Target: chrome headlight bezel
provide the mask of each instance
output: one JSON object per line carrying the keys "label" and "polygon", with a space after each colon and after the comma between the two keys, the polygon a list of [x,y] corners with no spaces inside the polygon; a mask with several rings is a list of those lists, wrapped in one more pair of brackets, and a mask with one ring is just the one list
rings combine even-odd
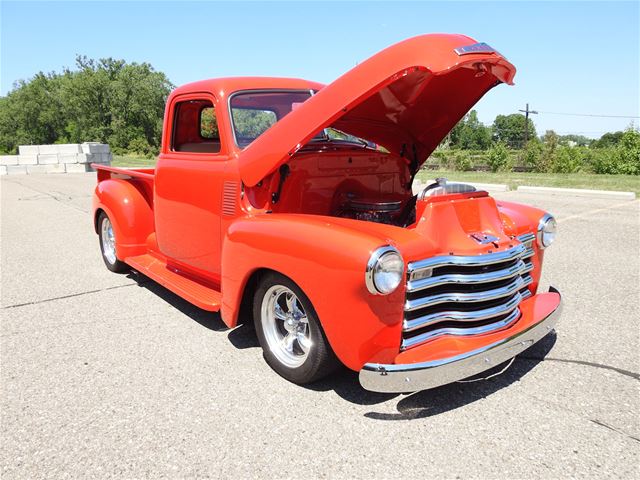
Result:
{"label": "chrome headlight bezel", "polygon": [[542,216],[538,224],[536,236],[537,242],[540,249],[544,249],[550,246],[554,242],[557,231],[557,223],[555,217],[552,215],[547,213]]}
{"label": "chrome headlight bezel", "polygon": [[[404,261],[401,255],[397,249],[388,245],[376,249],[372,254],[367,264],[365,272],[365,281],[368,291],[375,295],[387,295],[393,293],[402,283],[404,271]],[[392,282],[392,288],[388,286],[384,286],[379,277],[377,283],[375,278],[381,274],[379,267],[388,262],[396,262],[399,268],[396,268],[395,272],[390,272],[397,274],[397,281]]]}

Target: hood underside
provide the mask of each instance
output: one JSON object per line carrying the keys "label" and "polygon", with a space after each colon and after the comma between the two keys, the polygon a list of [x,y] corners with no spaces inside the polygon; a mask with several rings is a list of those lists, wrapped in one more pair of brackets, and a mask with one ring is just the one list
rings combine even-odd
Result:
{"label": "hood underside", "polygon": [[441,141],[470,108],[490,89],[500,83],[512,84],[516,68],[496,51],[464,35],[434,34],[414,37],[387,48],[358,65],[326,87],[276,123],[239,154],[240,175],[246,186],[253,186],[284,163],[322,129],[330,126],[381,145],[392,153],[403,156],[416,167],[421,166]]}

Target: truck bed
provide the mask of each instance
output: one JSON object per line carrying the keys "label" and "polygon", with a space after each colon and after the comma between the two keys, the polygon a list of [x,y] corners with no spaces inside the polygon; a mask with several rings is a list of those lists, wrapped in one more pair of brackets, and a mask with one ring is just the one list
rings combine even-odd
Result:
{"label": "truck bed", "polygon": [[95,169],[98,173],[98,180],[100,181],[107,178],[112,178],[114,174],[122,175],[134,178],[139,178],[152,181],[154,180],[155,170],[154,168],[121,168],[91,163],[91,167]]}

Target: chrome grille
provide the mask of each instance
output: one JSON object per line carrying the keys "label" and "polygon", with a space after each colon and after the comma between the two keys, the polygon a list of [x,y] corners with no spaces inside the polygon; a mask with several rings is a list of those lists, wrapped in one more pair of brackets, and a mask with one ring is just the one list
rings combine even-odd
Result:
{"label": "chrome grille", "polygon": [[440,256],[409,263],[401,347],[404,351],[442,335],[471,335],[485,333],[505,327],[518,319],[520,315],[518,306],[523,299],[531,296],[528,286],[533,282],[530,272],[534,269],[530,258],[534,255],[533,244],[536,235],[526,234],[518,237],[520,244],[506,251],[474,256]]}

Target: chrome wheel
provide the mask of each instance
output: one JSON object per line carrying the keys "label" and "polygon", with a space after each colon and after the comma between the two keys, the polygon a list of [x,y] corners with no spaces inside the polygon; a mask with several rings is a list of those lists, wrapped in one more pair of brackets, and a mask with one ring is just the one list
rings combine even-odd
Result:
{"label": "chrome wheel", "polygon": [[115,239],[112,225],[108,217],[105,216],[102,222],[101,227],[101,238],[103,254],[105,258],[111,265],[115,265],[117,259],[115,251]]}
{"label": "chrome wheel", "polygon": [[274,285],[267,290],[263,298],[261,306],[261,323],[265,338],[270,350],[281,363],[291,368],[296,368],[302,365],[307,358],[312,345],[308,318],[303,306],[293,291],[282,285]]}

